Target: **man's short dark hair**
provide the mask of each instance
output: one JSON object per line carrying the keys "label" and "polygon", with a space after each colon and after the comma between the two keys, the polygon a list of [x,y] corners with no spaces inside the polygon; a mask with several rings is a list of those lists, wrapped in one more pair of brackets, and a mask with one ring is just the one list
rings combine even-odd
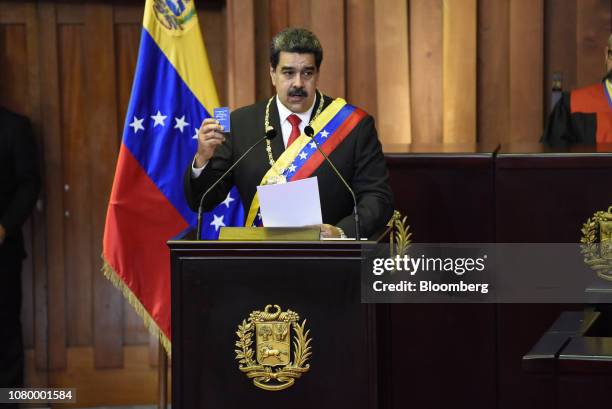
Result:
{"label": "man's short dark hair", "polygon": [[275,35],[271,42],[270,53],[270,63],[272,68],[276,70],[279,60],[281,51],[295,53],[309,53],[314,54],[316,67],[319,70],[323,57],[323,51],[320,43],[317,37],[311,31],[301,28],[287,28]]}

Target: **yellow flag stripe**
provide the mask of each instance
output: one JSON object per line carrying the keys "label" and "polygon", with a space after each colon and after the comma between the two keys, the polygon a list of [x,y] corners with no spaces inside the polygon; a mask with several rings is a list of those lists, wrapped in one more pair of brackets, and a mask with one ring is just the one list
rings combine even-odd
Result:
{"label": "yellow flag stripe", "polygon": [[154,0],[146,0],[143,26],[149,33],[173,66],[184,82],[211,115],[215,107],[219,107],[219,101],[199,24],[197,12],[189,22],[185,24],[184,30],[173,32],[162,25],[156,18],[154,8]]}

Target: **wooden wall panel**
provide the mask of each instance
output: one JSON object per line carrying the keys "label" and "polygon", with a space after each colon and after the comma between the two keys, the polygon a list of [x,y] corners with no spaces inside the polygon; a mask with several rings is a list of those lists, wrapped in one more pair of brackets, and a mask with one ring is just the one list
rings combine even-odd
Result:
{"label": "wooden wall panel", "polygon": [[[269,0],[268,3],[269,10],[268,11],[268,17],[269,31],[272,36],[289,26],[289,11],[290,5],[289,0]],[[259,6],[261,2],[256,1],[255,6]],[[264,21],[261,20],[255,20],[259,23]],[[256,24],[256,27],[259,28],[260,24]]]}
{"label": "wooden wall panel", "polygon": [[476,40],[476,23],[477,13],[476,0],[443,0],[443,90],[444,106],[443,117],[444,143],[469,143],[476,141]]}
{"label": "wooden wall panel", "polygon": [[56,7],[57,23],[60,25],[84,24],[84,5],[78,6],[73,3],[60,1],[54,1],[57,5]]}
{"label": "wooden wall panel", "polygon": [[[42,330],[38,323],[43,321],[46,325],[46,314],[47,310],[45,292],[47,287],[46,272],[46,257],[45,216],[42,195],[39,195],[39,199],[31,218],[31,243],[27,243],[31,263],[32,307],[32,339],[31,347],[40,352],[41,358],[46,360],[47,355],[46,334],[41,334]],[[43,180],[42,170],[44,157],[42,140],[41,123],[40,72],[38,19],[37,10],[34,3],[24,4],[21,16],[25,19],[26,31],[27,67],[28,76],[29,116],[32,124],[38,149],[39,168]],[[36,383],[30,384],[43,387],[47,385],[47,377],[44,375],[36,377]],[[38,340],[44,337],[44,344]]]}
{"label": "wooden wall panel", "polygon": [[[123,133],[126,112],[128,107],[137,60],[142,25],[138,20],[142,11],[138,10],[139,14],[130,15],[124,10],[119,17],[115,12],[115,54],[117,82],[117,144],[119,144]],[[128,301],[123,299],[123,341],[125,345],[139,345],[148,343],[148,331],[144,326],[142,318],[136,313]]]}
{"label": "wooden wall panel", "polygon": [[88,153],[89,138],[84,130],[88,119],[84,59],[84,27],[80,25],[62,25],[59,34],[60,82],[62,84],[61,99],[62,155],[63,159],[64,227],[65,257],[65,284],[70,290],[65,292],[67,310],[71,313],[66,322],[67,346],[81,346],[90,345],[92,341],[92,271],[91,267],[92,251],[89,229],[83,227],[90,225],[91,194],[89,163],[98,161]]}
{"label": "wooden wall panel", "polygon": [[123,316],[124,320],[123,327],[123,345],[140,345],[148,343],[149,332],[145,327],[142,319],[135,311],[128,301],[124,299],[123,306]]}
{"label": "wooden wall panel", "polygon": [[28,116],[29,110],[28,73],[23,68],[27,66],[27,55],[26,32],[25,24],[2,24],[0,27],[0,44],[2,51],[0,54],[0,63],[2,66],[2,81],[0,81],[0,89],[1,101],[3,105],[20,114]]}
{"label": "wooden wall panel", "polygon": [[141,25],[132,23],[123,23],[115,25],[115,54],[117,82],[117,103],[118,107],[117,112],[117,144],[120,144],[123,132],[125,121],[125,116],[128,107],[136,65],[141,34]]}
{"label": "wooden wall panel", "polygon": [[[312,0],[304,0],[300,1],[289,1],[289,16],[288,14],[289,21],[288,25],[292,27],[299,27],[306,28],[312,30],[312,21],[311,19],[313,15],[311,11],[312,5]],[[320,16],[315,16],[315,18]]]}
{"label": "wooden wall panel", "polygon": [[[553,74],[560,74],[562,78],[562,86],[564,90],[570,90],[576,88],[577,80],[577,51],[576,47],[577,41],[577,23],[576,19],[577,11],[577,0],[550,0],[545,2],[545,75],[544,84],[545,115],[552,109],[550,100],[552,89]],[[603,50],[600,59],[603,66]]]}
{"label": "wooden wall panel", "polygon": [[412,0],[410,4],[410,68],[412,115],[412,143],[442,143],[443,138],[442,87],[442,52],[443,48],[442,23],[442,0]]}
{"label": "wooden wall panel", "polygon": [[410,90],[408,43],[408,12],[406,2],[401,0],[374,0],[374,15],[375,19],[374,30],[376,49],[376,82],[378,109],[378,130],[382,143],[409,143],[411,139]]}
{"label": "wooden wall panel", "polygon": [[376,118],[377,114],[376,85],[375,81],[376,75],[376,68],[375,57],[376,53],[374,36],[370,30],[364,28],[374,26],[374,0],[348,0],[346,6],[346,62],[347,68],[346,96],[348,102],[360,107]]}
{"label": "wooden wall panel", "polygon": [[22,4],[18,4],[14,1],[0,1],[0,6],[2,11],[0,14],[0,25],[7,24],[20,24],[24,23],[25,12],[24,12],[26,5]]}
{"label": "wooden wall panel", "polygon": [[311,19],[311,30],[315,32],[321,43],[324,50],[324,55],[319,80],[319,86],[322,91],[328,95],[334,97],[346,98],[345,51],[345,19],[344,4],[343,0],[311,0],[311,16],[317,16]]}
{"label": "wooden wall panel", "polygon": [[120,27],[124,25],[136,25],[139,29],[142,27],[143,17],[143,5],[139,2],[134,2],[134,4],[130,4],[128,2],[119,6],[115,6],[113,9],[113,16],[116,28]]}
{"label": "wooden wall panel", "polygon": [[[40,193],[38,201],[26,228],[27,233],[25,238],[28,255],[29,283],[27,283],[28,291],[26,305],[30,305],[28,315],[29,322],[26,322],[26,348],[34,348],[36,344],[37,331],[36,326],[36,316],[39,310],[46,311],[46,305],[40,306],[40,302],[37,297],[38,293],[46,290],[46,280],[40,278],[46,274],[45,229],[45,220],[41,196]],[[43,155],[40,122],[40,77],[39,42],[37,20],[37,12],[35,4],[23,4],[22,16],[25,20],[26,32],[26,43],[28,83],[28,95],[29,109],[28,113],[34,133],[37,147],[39,170],[41,172]],[[37,377],[38,382],[33,385],[46,386],[46,376]],[[46,350],[42,356],[46,357]],[[42,297],[43,302],[47,299]]]}
{"label": "wooden wall panel", "polygon": [[[35,210],[29,221],[28,234],[25,238],[29,256],[28,261],[31,276],[25,286],[32,286],[28,293],[24,293],[24,312],[31,308],[26,314],[28,318],[23,321],[26,329],[25,340],[25,348],[33,348],[36,352],[37,358],[36,363],[42,368],[47,368],[47,308],[46,297],[47,287],[45,218],[43,201],[40,195]],[[38,41],[37,12],[36,7],[32,4],[26,4],[21,12],[21,18],[25,17],[26,31],[27,69],[29,80],[28,92],[30,107],[28,114],[35,134],[39,165],[39,169],[44,185],[43,160],[43,146],[40,125],[41,120],[40,97],[40,66]],[[46,386],[46,373],[36,378],[38,382],[31,385]],[[31,373],[26,372],[26,377],[30,377]],[[31,324],[26,320],[32,320]],[[30,325],[32,333],[28,334],[30,330]]]}
{"label": "wooden wall panel", "polygon": [[[45,182],[44,191],[46,199],[47,229],[47,263],[48,291],[47,298],[48,312],[47,326],[44,322],[37,322],[37,328],[42,331],[37,332],[36,363],[38,367],[49,367],[49,369],[61,369],[66,367],[66,332],[64,243],[63,202],[62,145],[60,119],[61,115],[60,100],[57,23],[55,4],[43,3],[39,6],[39,21],[40,43],[46,45],[39,50],[41,62],[40,70],[41,84],[41,123],[44,130],[45,174]],[[48,358],[39,354],[43,349],[38,342],[48,344]],[[39,332],[42,338],[38,339]]]}
{"label": "wooden wall panel", "polygon": [[510,95],[509,50],[509,6],[510,0],[480,0],[478,4],[478,74],[477,115],[478,119],[477,136],[478,141],[490,145],[499,142],[506,142],[509,138],[509,125],[510,115],[508,103]]}
{"label": "wooden wall panel", "polygon": [[543,125],[543,59],[544,55],[543,42],[543,17],[544,7],[543,0],[512,0],[510,4],[510,125],[510,138],[514,141],[538,141],[542,133]]}
{"label": "wooden wall panel", "polygon": [[576,21],[577,48],[576,52],[577,56],[577,86],[580,87],[595,83],[605,75],[605,51],[608,37],[611,31],[611,5],[609,0],[580,0],[577,8]]}
{"label": "wooden wall panel", "polygon": [[228,63],[227,67],[228,77],[228,105],[233,109],[255,102],[255,65],[254,4],[253,0],[227,0],[227,37],[228,41],[227,54]]}
{"label": "wooden wall panel", "polygon": [[273,22],[272,15],[272,5],[276,2],[273,0],[255,0],[255,50],[255,64],[256,86],[255,99],[258,101],[268,99],[273,93],[273,89],[270,78],[269,49],[272,36],[275,31],[272,27]]}
{"label": "wooden wall panel", "polygon": [[[214,7],[200,7],[198,2],[199,11],[198,15],[203,36],[208,56],[220,103],[224,106],[228,106],[229,102],[228,85],[228,49],[229,43],[226,35],[227,31],[227,10],[224,8]],[[204,6],[208,3],[204,2]]]}
{"label": "wooden wall panel", "polygon": [[115,368],[123,366],[123,337],[121,336],[123,324],[122,294],[101,274],[102,261],[100,255],[102,251],[102,242],[107,206],[115,170],[118,147],[116,134],[117,130],[117,115],[116,74],[114,44],[114,23],[112,6],[105,4],[86,4],[84,12],[86,48],[85,60],[86,90],[89,101],[96,101],[87,105],[86,135],[90,135],[88,140],[90,160],[89,168],[91,191],[91,210],[90,229],[92,248],[91,267],[94,272],[94,295],[93,299],[94,319],[94,352],[96,368]]}
{"label": "wooden wall panel", "polygon": [[149,347],[148,359],[150,367],[158,367],[159,359],[159,353],[160,343],[157,337],[149,333],[148,341]]}

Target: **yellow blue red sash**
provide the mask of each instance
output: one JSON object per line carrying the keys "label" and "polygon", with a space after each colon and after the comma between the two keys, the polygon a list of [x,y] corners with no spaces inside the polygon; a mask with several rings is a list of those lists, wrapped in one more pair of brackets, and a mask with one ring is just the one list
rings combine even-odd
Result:
{"label": "yellow blue red sash", "polygon": [[[315,133],[314,138],[325,154],[330,155],[342,142],[367,113],[358,108],[348,104],[341,98],[337,98],[312,122],[311,126]],[[273,180],[281,180],[294,181],[310,177],[322,163],[324,159],[310,138],[303,133],[292,143],[277,160],[274,165],[263,177],[259,185],[264,185]],[[251,204],[245,226],[261,226],[261,218],[259,214],[259,202],[257,192]]]}

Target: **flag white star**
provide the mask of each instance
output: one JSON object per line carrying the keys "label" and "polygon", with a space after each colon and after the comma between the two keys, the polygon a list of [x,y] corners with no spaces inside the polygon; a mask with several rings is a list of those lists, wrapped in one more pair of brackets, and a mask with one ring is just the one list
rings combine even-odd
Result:
{"label": "flag white star", "polygon": [[168,117],[163,115],[162,115],[160,111],[158,110],[156,114],[156,115],[150,117],[154,120],[154,128],[158,126],[158,125],[165,126],[164,120]]}
{"label": "flag white star", "polygon": [[292,164],[291,166],[290,164],[289,170],[291,173],[296,171],[296,166]]}
{"label": "flag white star", "polygon": [[230,207],[230,203],[236,199],[232,198],[230,193],[229,192],[226,198],[222,203],[223,204],[225,204],[228,209]]}
{"label": "flag white star", "polygon": [[301,152],[299,155],[300,159],[304,160],[305,159],[307,158],[307,154],[305,152]]}
{"label": "flag white star", "polygon": [[134,115],[132,123],[129,124],[129,126],[133,127],[134,133],[136,133],[140,130],[145,130],[144,126],[142,124],[145,118],[139,119],[135,116]]}
{"label": "flag white star", "polygon": [[193,137],[191,138],[194,139],[198,139],[199,128],[196,128],[195,131],[195,133]]}
{"label": "flag white star", "polygon": [[323,138],[327,138],[329,134],[326,130],[324,130],[321,132],[320,133]]}
{"label": "flag white star", "polygon": [[184,115],[180,118],[175,118],[176,123],[174,127],[174,129],[180,129],[181,133],[182,133],[185,126],[189,125],[189,123],[185,121],[185,117]]}
{"label": "flag white star", "polygon": [[218,216],[213,214],[213,216],[214,220],[210,223],[210,225],[215,227],[215,231],[218,231],[221,226],[225,227],[225,223],[223,221],[224,216],[223,215],[219,217]]}
{"label": "flag white star", "polygon": [[257,218],[261,220],[262,218],[261,214],[259,211],[257,214]]}
{"label": "flag white star", "polygon": [[310,146],[312,149],[316,149],[317,147],[316,143],[314,141],[310,143]]}

